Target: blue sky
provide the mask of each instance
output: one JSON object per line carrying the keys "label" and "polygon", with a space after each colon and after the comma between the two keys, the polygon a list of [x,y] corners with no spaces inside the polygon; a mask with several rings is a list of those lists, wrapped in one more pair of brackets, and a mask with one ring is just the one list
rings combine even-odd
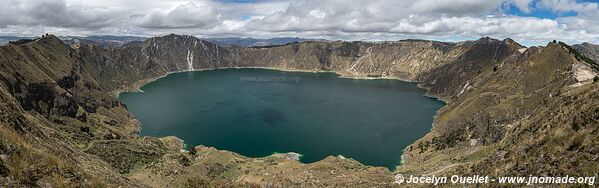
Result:
{"label": "blue sky", "polygon": [[469,40],[487,36],[500,39],[510,37],[525,45],[543,45],[552,40],[560,40],[569,43],[579,43],[584,42],[599,43],[599,0],[168,0],[102,0],[0,0],[0,35],[27,36],[35,36],[45,33],[86,36],[93,35],[118,35],[157,36],[172,33],[194,35],[200,37],[252,37],[256,38],[293,37],[316,38],[338,40],[398,40],[412,38],[451,41]]}
{"label": "blue sky", "polygon": [[561,17],[564,17],[577,16],[577,13],[573,11],[563,12],[557,12],[547,9],[543,9],[541,8],[537,9],[533,9],[532,12],[528,13],[523,12],[515,6],[513,5],[509,5],[509,7],[505,10],[506,14],[520,16],[526,16],[539,18],[554,19]]}

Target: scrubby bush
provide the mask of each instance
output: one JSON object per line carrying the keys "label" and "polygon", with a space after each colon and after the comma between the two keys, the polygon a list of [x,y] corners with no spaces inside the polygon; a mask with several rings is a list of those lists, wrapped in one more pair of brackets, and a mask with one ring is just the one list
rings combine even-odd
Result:
{"label": "scrubby bush", "polygon": [[36,40],[37,39],[21,39],[16,41],[11,41],[8,43],[15,45],[20,45],[30,43]]}
{"label": "scrubby bush", "polygon": [[193,156],[195,156],[197,154],[197,150],[196,152],[195,147],[191,147],[191,150],[190,148],[189,153]]}

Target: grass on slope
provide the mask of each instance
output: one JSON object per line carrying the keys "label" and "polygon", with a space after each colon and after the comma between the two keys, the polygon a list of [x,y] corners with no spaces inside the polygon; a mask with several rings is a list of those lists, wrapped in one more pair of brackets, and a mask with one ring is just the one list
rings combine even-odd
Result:
{"label": "grass on slope", "polygon": [[[56,156],[45,152],[33,146],[23,139],[21,135],[0,124],[0,187],[23,186],[72,187],[77,186],[72,180],[77,177],[74,167],[66,163]],[[93,187],[101,187],[101,183],[93,178],[89,178],[86,186]]]}

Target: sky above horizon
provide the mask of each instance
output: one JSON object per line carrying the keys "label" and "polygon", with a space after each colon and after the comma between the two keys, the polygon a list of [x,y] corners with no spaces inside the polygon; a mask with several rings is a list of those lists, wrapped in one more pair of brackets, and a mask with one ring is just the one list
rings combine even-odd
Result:
{"label": "sky above horizon", "polygon": [[586,42],[599,44],[599,0],[102,0],[0,0],[0,36],[38,36],[45,33],[60,35],[88,36],[95,35],[159,36],[171,33],[193,35],[199,37],[252,37],[256,38],[295,37],[336,40],[367,40],[371,41],[413,39],[422,39],[448,41],[458,41],[475,39],[487,36],[500,39],[510,37],[525,45],[543,45],[552,40],[560,40],[571,44]]}

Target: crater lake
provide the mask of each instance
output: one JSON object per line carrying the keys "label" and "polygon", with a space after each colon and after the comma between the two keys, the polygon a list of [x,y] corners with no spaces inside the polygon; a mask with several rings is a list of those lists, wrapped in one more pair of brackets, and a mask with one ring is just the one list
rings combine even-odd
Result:
{"label": "crater lake", "polygon": [[418,88],[417,84],[391,79],[355,79],[341,78],[335,73],[321,73],[287,72],[263,69],[219,69],[204,71],[174,73],[145,85],[140,89],[144,92],[121,93],[119,98],[142,124],[141,134],[152,136],[176,136],[183,139],[188,146],[203,145],[231,151],[250,157],[263,157],[276,153],[295,152],[301,154],[300,162],[309,163],[321,160],[328,156],[341,156],[354,159],[364,164],[392,168],[400,164],[401,155],[406,147],[430,131],[434,115],[445,104],[436,99],[423,96],[426,90]]}

